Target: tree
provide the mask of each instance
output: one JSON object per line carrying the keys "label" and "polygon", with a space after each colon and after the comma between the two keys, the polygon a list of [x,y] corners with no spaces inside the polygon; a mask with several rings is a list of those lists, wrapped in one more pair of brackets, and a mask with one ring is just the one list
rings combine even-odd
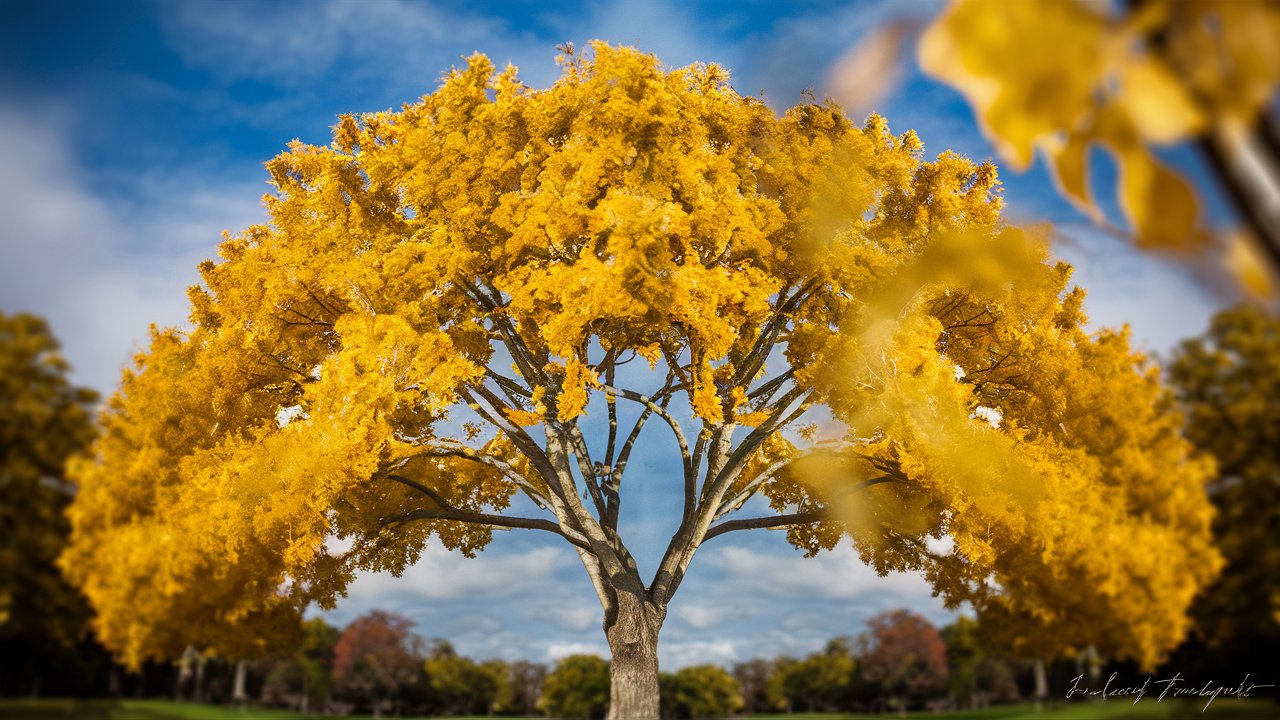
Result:
{"label": "tree", "polygon": [[937,629],[921,616],[905,609],[881,613],[868,621],[867,650],[860,658],[861,673],[869,680],[878,684],[893,706],[904,714],[908,703],[943,694],[947,686],[947,649]]}
{"label": "tree", "polygon": [[375,717],[380,717],[384,705],[399,694],[401,687],[412,683],[421,673],[420,643],[411,631],[412,622],[402,616],[382,611],[374,611],[353,621],[343,631],[334,647],[333,660],[333,683],[338,692],[367,701],[370,705]]}
{"label": "tree", "polygon": [[71,498],[71,488],[64,482],[64,463],[69,456],[86,448],[94,435],[90,412],[98,396],[91,390],[74,387],[67,378],[69,369],[45,321],[33,315],[0,313],[0,621],[1,691],[18,692],[10,683],[32,683],[26,690],[38,694],[42,664],[67,666],[72,647],[84,630],[89,611],[81,594],[64,581],[55,563],[67,542],[70,528],[63,513]]}
{"label": "tree", "polygon": [[288,703],[290,707],[305,713],[313,707],[323,707],[332,695],[333,654],[341,632],[320,618],[314,618],[303,623],[303,638],[301,644],[291,656],[276,661],[271,665],[264,683],[263,694],[264,702],[278,698]]}
{"label": "tree", "polygon": [[427,657],[424,667],[428,683],[441,710],[441,714],[452,715],[491,714],[501,686],[506,681],[506,667],[500,663],[496,667],[477,664],[469,658],[459,656],[448,642],[440,642]]}
{"label": "tree", "polygon": [[735,664],[731,672],[738,685],[743,703],[743,712],[750,716],[760,710],[771,709],[767,694],[767,688],[771,671],[771,663],[761,658],[753,659]]}
{"label": "tree", "polygon": [[537,709],[543,683],[547,675],[547,669],[544,665],[524,660],[519,660],[509,664],[507,685],[510,697],[505,704],[504,710],[512,713],[532,716]]}
{"label": "tree", "polygon": [[802,709],[809,712],[834,710],[847,708],[855,691],[857,665],[851,640],[847,638],[837,638],[830,641],[822,651],[811,654],[802,661],[780,664],[775,670],[779,675],[780,688],[787,708]]}
{"label": "tree", "polygon": [[603,718],[610,705],[611,688],[609,663],[593,655],[571,655],[559,661],[542,683],[541,707],[551,718]]}
{"label": "tree", "polygon": [[724,718],[730,716],[743,705],[737,681],[725,669],[712,665],[702,665],[683,668],[673,673],[660,675],[662,712],[664,718],[691,718],[695,720],[706,718]]}
{"label": "tree", "polygon": [[[1097,221],[1106,223],[1090,191],[1090,147],[1109,150],[1118,168],[1116,195],[1131,231],[1113,229],[1145,248],[1169,251],[1211,250],[1245,286],[1261,294],[1273,293],[1280,268],[1280,223],[1274,199],[1280,191],[1280,129],[1272,100],[1280,77],[1280,55],[1268,38],[1280,31],[1280,8],[1266,0],[1144,0],[1107,4],[1061,0],[1038,3],[955,1],[926,31],[920,43],[920,66],[960,90],[974,107],[981,127],[1004,159],[1019,170],[1029,165],[1037,148],[1043,152],[1062,193]],[[1202,221],[1194,187],[1157,157],[1156,148],[1178,142],[1193,142],[1207,160],[1210,172],[1235,206],[1247,231],[1213,240]]]}
{"label": "tree", "polygon": [[[1001,222],[996,170],[947,153],[927,162],[914,132],[894,136],[879,116],[857,128],[834,105],[806,103],[777,118],[760,101],[738,95],[716,65],[667,71],[651,56],[598,43],[589,54],[567,54],[559,83],[535,92],[478,54],[422,101],[401,111],[342,118],[328,147],[297,145],[271,162],[270,222],[227,239],[193,291],[190,331],[158,330],[117,392],[91,460],[76,466],[81,492],[67,566],[94,602],[104,639],[138,658],[162,646],[132,605],[140,597],[152,614],[204,612],[212,644],[255,614],[333,601],[358,569],[403,571],[430,538],[470,556],[484,548],[496,527],[546,531],[573,546],[598,595],[612,658],[611,708],[616,717],[654,717],[658,711],[657,641],[669,603],[702,543],[731,532],[776,527],[809,555],[833,547],[845,531],[875,568],[922,570],[949,601],[999,606],[1010,619],[1056,615],[1052,642],[1106,641],[1119,653],[1150,661],[1181,637],[1185,604],[1215,569],[1201,482],[1207,470],[1173,431],[1181,421],[1150,402],[1164,392],[1120,334],[1086,335],[1080,290],[1068,290],[1069,267],[1047,264],[1043,240]],[[684,505],[653,578],[642,578],[617,524],[629,459],[642,430],[656,424],[672,435]],[[808,422],[822,407],[841,424],[837,436],[818,443]],[[739,517],[754,496],[764,496],[776,515]],[[955,553],[935,553],[928,539],[953,538]]]}
{"label": "tree", "polygon": [[1013,701],[1018,697],[1015,668],[1012,660],[993,653],[987,648],[977,621],[970,617],[962,615],[940,631],[946,647],[947,667],[947,686],[953,700],[959,705],[967,705],[974,709],[985,707],[991,702]]}
{"label": "tree", "polygon": [[978,669],[984,658],[984,653],[981,645],[977,623],[973,618],[961,615],[955,621],[942,629],[941,634],[946,648],[948,689],[954,701],[958,704],[966,704],[970,707],[976,709],[983,706],[979,693]]}
{"label": "tree", "polygon": [[[1218,313],[1204,336],[1183,342],[1169,366],[1170,379],[1188,415],[1188,437],[1214,455],[1218,464],[1218,475],[1209,492],[1218,513],[1213,530],[1227,563],[1220,579],[1198,599],[1193,613],[1212,650],[1228,659],[1274,658],[1280,647],[1280,408],[1280,320],[1259,308],[1242,307]],[[1262,672],[1251,665],[1244,672]],[[1221,658],[1214,665],[1222,668]]]}

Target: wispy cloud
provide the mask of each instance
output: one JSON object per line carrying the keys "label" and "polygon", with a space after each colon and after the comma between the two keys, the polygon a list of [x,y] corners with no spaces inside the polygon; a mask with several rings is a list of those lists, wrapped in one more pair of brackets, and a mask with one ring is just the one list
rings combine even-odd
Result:
{"label": "wispy cloud", "polygon": [[551,661],[557,661],[569,656],[582,654],[599,656],[606,659],[610,656],[608,646],[602,641],[597,642],[558,642],[549,644],[546,649],[544,659]]}
{"label": "wispy cloud", "polygon": [[705,17],[690,12],[687,5],[664,0],[609,0],[604,2],[588,3],[585,12],[570,14],[564,11],[547,14],[547,24],[567,40],[577,42],[600,39],[617,44],[629,45],[657,55],[667,66],[678,67],[697,62],[715,62],[735,68],[743,59],[741,47],[723,45],[717,42],[717,33],[707,31]]}
{"label": "wispy cloud", "polygon": [[702,563],[722,572],[720,583],[757,594],[782,598],[820,598],[846,600],[869,596],[892,595],[903,602],[932,599],[932,588],[918,574],[894,573],[881,577],[860,559],[851,547],[843,546],[807,559],[794,554],[766,553],[748,547],[729,546],[708,549]]}
{"label": "wispy cloud", "polygon": [[692,627],[698,630],[706,630],[721,624],[728,620],[746,617],[751,615],[740,606],[715,605],[700,603],[683,603],[675,606],[675,615]]}
{"label": "wispy cloud", "polygon": [[188,2],[163,5],[163,24],[170,44],[188,64],[229,80],[250,79],[292,87],[331,78],[344,83],[380,74],[384,82],[406,77],[433,79],[439,72],[441,56],[456,55],[457,48],[472,46],[479,50],[518,34],[501,19],[442,9],[433,3],[396,0],[370,0],[363,2],[329,0],[322,2]]}
{"label": "wispy cloud", "polygon": [[67,128],[70,111],[33,105],[25,112],[0,108],[0,153],[7,161],[0,164],[0,215],[6,219],[2,237],[4,262],[0,267],[0,308],[35,312],[47,317],[74,367],[74,381],[106,392],[115,386],[120,368],[146,338],[149,324],[181,324],[185,314],[185,288],[197,280],[196,263],[214,254],[220,231],[244,226],[261,216],[260,189],[252,190],[239,183],[221,185],[206,181],[196,172],[175,177],[146,176],[124,180],[130,187],[114,189],[129,197],[127,201],[109,202],[91,188],[97,179],[77,163],[71,151]]}
{"label": "wispy cloud", "polygon": [[343,604],[345,610],[358,613],[364,609],[375,609],[393,598],[399,603],[426,602],[464,598],[496,599],[524,595],[575,562],[567,549],[541,547],[522,552],[496,554],[482,553],[472,560],[431,543],[423,553],[419,561],[398,578],[386,572],[360,574],[350,587],[348,596]]}
{"label": "wispy cloud", "polygon": [[701,640],[684,642],[678,641],[659,645],[660,664],[665,669],[676,669],[692,665],[708,664],[729,665],[742,659],[734,642],[727,640]]}
{"label": "wispy cloud", "polygon": [[590,604],[586,602],[562,601],[525,608],[522,613],[533,621],[547,621],[561,629],[576,632],[585,632],[600,627],[603,611],[599,603]]}

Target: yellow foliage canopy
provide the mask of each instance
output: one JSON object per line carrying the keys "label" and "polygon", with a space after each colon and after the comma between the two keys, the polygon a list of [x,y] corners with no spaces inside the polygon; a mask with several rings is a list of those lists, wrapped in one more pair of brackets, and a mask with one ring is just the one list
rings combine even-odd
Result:
{"label": "yellow foliage canopy", "polygon": [[[227,239],[192,293],[191,331],[157,331],[111,402],[93,456],[76,465],[75,542],[63,563],[97,606],[100,636],[132,660],[173,651],[182,632],[222,648],[308,602],[332,603],[357,568],[400,570],[416,560],[429,536],[468,555],[485,547],[495,526],[559,533],[576,548],[610,615],[628,593],[662,614],[700,543],[731,530],[786,526],[796,546],[815,553],[847,532],[876,568],[922,568],[947,598],[1051,626],[1058,647],[1088,641],[1149,662],[1181,638],[1185,605],[1215,571],[1202,485],[1208,466],[1189,454],[1157,380],[1119,333],[1088,337],[1066,265],[1047,265],[1043,241],[1001,223],[996,171],[947,152],[927,162],[914,132],[894,136],[879,116],[857,128],[834,105],[801,104],[778,118],[758,101],[738,95],[716,65],[666,70],[653,57],[600,44],[563,62],[563,76],[550,90],[531,90],[478,54],[427,97],[401,111],[343,117],[326,148],[296,144],[267,165],[276,191],[265,198],[271,221]],[[619,493],[631,447],[648,419],[668,425],[678,440],[686,495],[678,529],[653,581],[642,582],[617,528]],[[787,429],[821,405],[842,423],[839,437],[816,444]],[[620,388],[621,366],[636,356],[648,361],[660,388]],[[607,436],[586,437],[580,420],[603,397],[611,422]],[[777,517],[726,519],[759,493],[773,504]],[[549,517],[503,515],[518,492]],[[617,404],[636,403],[639,417],[630,434],[619,432]]]}

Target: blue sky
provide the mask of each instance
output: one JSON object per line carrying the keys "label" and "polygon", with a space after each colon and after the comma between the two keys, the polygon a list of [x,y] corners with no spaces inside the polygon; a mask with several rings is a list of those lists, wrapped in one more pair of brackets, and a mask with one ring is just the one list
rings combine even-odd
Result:
{"label": "blue sky", "polygon": [[[932,2],[715,2],[687,5],[665,0],[615,0],[573,3],[364,0],[309,2],[0,2],[0,311],[32,311],[48,317],[82,383],[107,392],[151,323],[180,324],[186,315],[185,288],[196,281],[195,265],[214,254],[219,235],[263,220],[264,163],[294,138],[323,145],[338,114],[395,108],[433,90],[442,72],[476,50],[520,67],[523,80],[538,88],[555,79],[555,45],[598,38],[651,50],[671,66],[711,60],[729,67],[739,92],[762,96],[776,111],[796,103],[806,87],[822,94],[830,65],[869,31],[892,19],[928,20],[941,6]],[[847,548],[806,561],[775,532],[760,532],[713,539],[700,553],[670,612],[660,656],[667,666],[809,652],[833,636],[860,632],[864,621],[879,610],[910,606],[940,624],[950,617],[921,580],[910,577],[877,578]],[[339,625],[372,608],[394,609],[415,619],[421,635],[446,637],[471,656],[550,660],[573,651],[605,652],[598,603],[569,547],[525,533],[506,532],[476,561],[433,548],[404,578],[363,577],[330,617]],[[1087,308],[1096,325],[1132,324],[1137,344],[1158,353],[1204,328],[1213,309],[1224,301],[1196,286],[1178,269],[1141,255],[1095,231],[1055,193],[1040,164],[1022,175],[1004,174],[1011,218],[1053,222],[1058,229],[1057,253],[1077,266],[1076,280],[1091,292]],[[959,95],[922,77],[908,59],[901,82],[875,106],[896,130],[917,129],[931,152],[952,149],[979,159],[993,155]],[[663,438],[647,438],[640,459],[649,478],[631,526],[644,539],[664,539],[662,480],[672,472]],[[1168,158],[1198,176],[1197,158],[1173,149]],[[1096,173],[1102,199],[1110,170],[1103,162]],[[1221,218],[1221,201],[1208,192],[1208,212]]]}

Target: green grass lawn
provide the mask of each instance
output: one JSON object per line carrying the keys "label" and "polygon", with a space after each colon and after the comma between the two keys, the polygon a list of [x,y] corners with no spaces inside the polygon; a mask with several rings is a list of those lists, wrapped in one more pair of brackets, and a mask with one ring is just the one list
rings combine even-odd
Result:
{"label": "green grass lawn", "polygon": [[[907,716],[915,719],[958,720],[1136,720],[1272,720],[1280,717],[1280,704],[1265,700],[1250,701],[1220,700],[1213,702],[1207,712],[1201,712],[1202,704],[1165,702],[1157,703],[1149,697],[1135,705],[1120,701],[1062,704],[1036,709],[1032,705],[1003,706],[980,711],[965,711],[934,713],[912,713]],[[92,701],[0,699],[0,720],[317,720],[335,717],[315,714],[301,714],[279,709],[253,708],[244,710],[159,700],[135,701]],[[758,720],[890,720],[897,715],[816,713],[787,715],[773,714],[752,716]],[[356,720],[369,716],[348,716]]]}
{"label": "green grass lawn", "polygon": [[[95,700],[91,701],[0,699],[0,720],[331,720],[337,716],[298,713],[287,710],[268,708],[251,708],[243,710],[226,707],[158,700],[127,700],[123,701]],[[349,720],[361,720],[370,716],[350,715]],[[487,718],[459,718],[455,720],[490,720]]]}
{"label": "green grass lawn", "polygon": [[[939,720],[1036,720],[1043,718],[1050,720],[1207,720],[1274,720],[1280,717],[1280,704],[1265,700],[1215,700],[1206,711],[1202,712],[1203,703],[1177,702],[1167,700],[1158,704],[1153,698],[1146,698],[1133,705],[1131,701],[1111,700],[1104,702],[1065,703],[1047,705],[1038,710],[1032,705],[1000,706],[977,711],[963,711],[932,713],[918,712],[907,714],[910,719],[935,718]],[[784,715],[755,715],[754,720],[888,720],[895,715],[819,713],[802,714]]]}

